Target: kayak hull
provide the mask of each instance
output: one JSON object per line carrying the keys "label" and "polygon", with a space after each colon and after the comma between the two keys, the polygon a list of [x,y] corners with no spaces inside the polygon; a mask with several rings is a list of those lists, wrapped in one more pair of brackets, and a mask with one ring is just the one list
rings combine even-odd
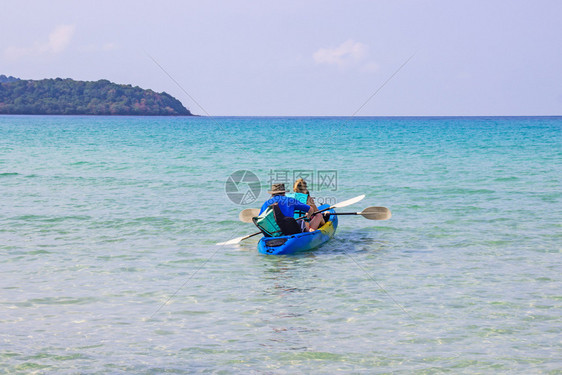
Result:
{"label": "kayak hull", "polygon": [[[331,239],[335,233],[338,223],[338,217],[335,215],[331,215],[330,220],[317,230],[313,232],[306,232],[287,236],[273,237],[262,237],[258,244],[258,251],[263,254],[272,255],[281,255],[292,254],[297,252],[308,251],[319,247]],[[319,207],[319,211],[329,207],[329,205],[324,205]],[[327,212],[336,213],[333,209]]]}

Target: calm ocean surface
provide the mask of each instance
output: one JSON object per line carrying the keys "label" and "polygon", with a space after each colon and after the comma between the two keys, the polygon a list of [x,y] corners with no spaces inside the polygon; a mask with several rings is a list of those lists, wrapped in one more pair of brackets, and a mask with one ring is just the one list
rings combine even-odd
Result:
{"label": "calm ocean surface", "polygon": [[[562,118],[177,118],[0,116],[0,373],[191,373],[195,372],[277,374],[308,373],[562,373]],[[229,248],[213,244],[256,231],[253,225],[237,221],[239,211],[262,204],[271,178],[292,180],[294,173],[312,173],[313,195],[326,200],[345,200],[364,193],[368,197],[348,209],[356,212],[367,206],[388,206],[394,215],[389,221],[371,221],[358,217],[341,217],[337,236],[321,249],[295,256],[266,256],[256,253],[256,237]],[[258,201],[244,206],[234,204],[225,194],[225,180],[236,170],[251,170],[263,183]]]}

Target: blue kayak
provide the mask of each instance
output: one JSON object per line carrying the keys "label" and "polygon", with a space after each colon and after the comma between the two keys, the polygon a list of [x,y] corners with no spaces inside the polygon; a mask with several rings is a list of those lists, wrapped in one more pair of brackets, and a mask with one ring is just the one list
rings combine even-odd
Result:
{"label": "blue kayak", "polygon": [[[319,247],[331,239],[335,233],[338,223],[337,215],[330,215],[330,220],[317,230],[313,232],[298,233],[293,235],[276,237],[265,237],[261,238],[258,244],[258,251],[263,254],[276,255],[292,254],[298,252],[311,250]],[[329,205],[323,205],[318,208],[321,210],[329,207]],[[333,209],[326,212],[336,213]]]}

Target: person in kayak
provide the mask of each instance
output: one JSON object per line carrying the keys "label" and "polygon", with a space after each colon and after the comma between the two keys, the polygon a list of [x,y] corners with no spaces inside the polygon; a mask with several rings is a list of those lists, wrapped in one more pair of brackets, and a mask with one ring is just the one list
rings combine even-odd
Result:
{"label": "person in kayak", "polygon": [[[313,198],[310,196],[310,192],[307,188],[307,182],[302,178],[298,178],[295,182],[293,186],[293,192],[294,190],[293,196],[298,200],[302,202],[306,202],[306,204],[312,207],[313,211],[318,211],[318,208],[315,203]],[[316,215],[320,217],[318,224],[318,228],[325,224],[324,215]]]}
{"label": "person in kayak", "polygon": [[[284,183],[272,184],[272,188],[268,192],[272,196],[262,206],[260,212],[260,216],[268,207],[273,206],[275,214],[275,220],[285,235],[293,234],[310,231],[318,229],[320,220],[322,219],[321,215],[312,216],[314,211],[312,207],[306,204],[302,203],[295,199],[284,195],[290,191],[286,191]],[[294,215],[295,209],[306,213],[306,218],[312,218],[309,223],[301,219],[299,220],[295,220]]]}

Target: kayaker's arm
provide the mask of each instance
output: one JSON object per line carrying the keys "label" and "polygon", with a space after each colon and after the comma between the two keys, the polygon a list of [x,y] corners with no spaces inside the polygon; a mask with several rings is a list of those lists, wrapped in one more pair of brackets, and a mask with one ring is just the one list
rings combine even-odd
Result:
{"label": "kayaker's arm", "polygon": [[315,211],[313,207],[311,205],[310,208],[306,214],[306,217],[309,219],[311,219],[313,215],[313,214]]}
{"label": "kayaker's arm", "polygon": [[311,206],[314,211],[318,211],[318,209],[315,203],[313,198],[309,195],[307,199],[307,205]]}
{"label": "kayaker's arm", "polygon": [[[314,212],[317,212],[318,210],[318,209],[314,202],[313,198],[309,195],[307,200],[307,204],[312,208],[310,209]],[[321,217],[315,222],[315,226],[316,224],[318,228],[319,227],[325,224],[324,216],[323,215],[319,215]]]}

